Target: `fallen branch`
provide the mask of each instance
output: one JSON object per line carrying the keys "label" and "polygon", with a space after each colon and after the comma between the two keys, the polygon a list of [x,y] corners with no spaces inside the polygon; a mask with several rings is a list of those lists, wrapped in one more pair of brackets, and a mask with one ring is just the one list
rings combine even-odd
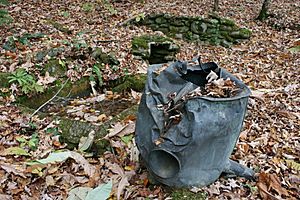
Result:
{"label": "fallen branch", "polygon": [[38,112],[39,112],[40,108],[41,109],[46,105],[52,101],[61,91],[65,86],[67,82],[68,82],[70,78],[68,78],[61,87],[55,94],[55,95],[43,104],[38,108],[31,114],[30,119]]}
{"label": "fallen branch", "polygon": [[137,19],[135,18],[139,15],[137,14],[127,19],[122,22],[119,23],[118,26],[124,26],[128,24],[135,19]]}

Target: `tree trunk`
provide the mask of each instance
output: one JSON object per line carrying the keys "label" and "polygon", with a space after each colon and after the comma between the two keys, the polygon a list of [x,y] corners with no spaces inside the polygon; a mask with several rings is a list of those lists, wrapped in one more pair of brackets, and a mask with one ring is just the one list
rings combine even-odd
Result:
{"label": "tree trunk", "polygon": [[219,0],[214,0],[214,4],[213,11],[216,12],[219,10]]}
{"label": "tree trunk", "polygon": [[256,18],[261,21],[265,20],[268,16],[268,12],[270,1],[271,0],[264,0],[261,10],[258,17]]}

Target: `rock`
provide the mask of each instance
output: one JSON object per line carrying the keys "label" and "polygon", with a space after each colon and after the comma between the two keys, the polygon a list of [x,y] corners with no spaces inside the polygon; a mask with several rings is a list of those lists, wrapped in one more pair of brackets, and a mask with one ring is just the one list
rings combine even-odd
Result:
{"label": "rock", "polygon": [[222,18],[220,21],[220,24],[227,26],[235,26],[235,22],[231,20],[226,18]]}
{"label": "rock", "polygon": [[200,27],[202,28],[202,33],[205,33],[207,29],[207,24],[205,23],[201,23]]}
{"label": "rock", "polygon": [[69,34],[73,33],[72,32],[68,27],[64,25],[59,23],[52,20],[47,20],[47,22],[53,26],[53,27],[62,32]]}
{"label": "rock", "polygon": [[107,121],[100,125],[94,125],[87,122],[83,122],[71,119],[58,117],[60,118],[55,119],[60,121],[59,126],[60,131],[61,129],[61,134],[60,141],[67,144],[69,149],[77,148],[81,137],[87,137],[89,133],[93,130],[95,131],[95,137],[94,142],[91,148],[92,151],[97,155],[101,154],[107,150],[110,146],[110,142],[101,138],[108,134],[108,130],[111,126],[113,124],[120,120],[124,120],[127,116],[131,115],[135,115],[137,111],[137,105],[127,109],[123,111],[116,116],[112,120]]}
{"label": "rock", "polygon": [[130,91],[130,89],[131,89],[138,92],[142,92],[144,88],[147,77],[145,74],[138,74],[136,75],[128,75],[124,77],[122,77],[114,81],[115,83],[119,83],[115,86],[114,86],[112,90],[115,92],[121,93],[122,92]]}
{"label": "rock", "polygon": [[91,56],[99,62],[101,63],[113,65],[119,65],[119,62],[113,53],[109,53],[109,54],[103,52],[101,48],[95,48],[95,49],[91,54]]}
{"label": "rock", "polygon": [[[196,21],[195,21],[191,23],[191,31],[194,33],[198,34],[203,31],[199,30],[199,26],[200,22]],[[201,29],[201,26],[200,27]]]}
{"label": "rock", "polygon": [[174,19],[170,19],[170,24],[176,26],[185,26],[185,24],[183,20],[179,18],[172,18]]}
{"label": "rock", "polygon": [[166,34],[170,31],[169,30],[168,28],[160,27],[156,30],[159,31],[160,31]]}
{"label": "rock", "polygon": [[241,29],[240,29],[236,31],[234,31],[228,34],[233,38],[238,39],[246,39],[250,38],[251,34],[251,31],[247,29],[243,28]]}
{"label": "rock", "polygon": [[[27,107],[34,109],[36,109],[55,95],[55,94],[61,87],[63,83],[61,82],[57,82],[56,85],[47,88],[47,90],[43,93],[36,94],[32,96],[28,97],[29,96],[22,96],[17,98],[17,103],[19,103]],[[60,93],[59,92],[59,96],[64,97],[71,97],[69,98],[76,97],[80,97],[88,95],[92,92],[91,89],[90,84],[89,77],[82,77],[81,79],[73,83],[69,81],[62,89]]]}
{"label": "rock", "polygon": [[200,36],[196,34],[193,34],[192,36],[192,40],[196,40],[196,41],[200,39]]}
{"label": "rock", "polygon": [[186,26],[180,26],[182,27],[177,27],[177,31],[180,33],[184,33],[188,31],[189,31],[190,28]]}
{"label": "rock", "polygon": [[183,34],[179,33],[180,34],[175,34],[174,38],[175,37],[177,39],[183,39]]}
{"label": "rock", "polygon": [[132,52],[133,54],[138,56],[142,56],[143,59],[147,60],[152,64],[159,62],[160,63],[166,62],[165,56],[171,56],[175,57],[175,55],[179,50],[179,46],[175,44],[172,40],[166,37],[159,35],[146,35],[142,36],[133,38],[132,43]]}
{"label": "rock", "polygon": [[155,19],[155,22],[158,24],[164,24],[168,21],[163,17],[159,17]]}
{"label": "rock", "polygon": [[233,43],[228,42],[226,39],[222,39],[224,40],[221,40],[221,45],[227,48],[228,48],[233,45],[231,44]]}
{"label": "rock", "polygon": [[43,50],[45,51],[40,51],[36,53],[35,58],[36,61],[38,62],[42,62],[48,53],[48,50]]}
{"label": "rock", "polygon": [[[182,16],[176,16],[161,14],[156,15],[152,13],[151,15],[153,23],[149,25],[153,31],[159,30],[171,37],[188,40],[206,41],[212,44],[220,44],[222,40],[226,39],[230,43],[238,43],[242,39],[247,39],[251,36],[251,32],[247,29],[241,29],[235,25],[234,21],[226,18],[222,18],[214,13],[209,15],[211,18],[206,18]],[[225,42],[223,46],[229,46]]]}
{"label": "rock", "polygon": [[59,47],[57,48],[53,48],[49,50],[48,51],[48,56],[53,57],[55,57],[59,54],[63,52],[64,52],[64,48],[63,47]]}
{"label": "rock", "polygon": [[221,25],[220,28],[221,31],[225,31],[229,32],[233,30],[233,27],[231,26]]}
{"label": "rock", "polygon": [[50,59],[44,66],[44,68],[42,72],[44,74],[46,73],[44,72],[49,72],[49,75],[52,76],[56,77],[57,78],[64,77],[67,70],[65,66],[61,64],[60,60],[56,59]]}

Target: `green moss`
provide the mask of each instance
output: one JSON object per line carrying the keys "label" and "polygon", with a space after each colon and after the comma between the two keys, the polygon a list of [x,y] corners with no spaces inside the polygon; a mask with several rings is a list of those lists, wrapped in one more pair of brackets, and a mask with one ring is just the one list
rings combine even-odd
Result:
{"label": "green moss", "polygon": [[252,33],[251,30],[245,28],[241,28],[239,31],[244,38],[246,39],[250,37]]}
{"label": "green moss", "polygon": [[133,38],[132,43],[132,47],[135,48],[142,48],[147,49],[149,48],[148,44],[151,42],[156,42],[160,43],[167,42],[172,42],[172,40],[168,38],[162,36],[156,35],[142,35],[144,36],[135,37]]}
{"label": "green moss", "polygon": [[8,88],[10,85],[8,81],[9,81],[8,78],[8,77],[10,74],[11,73],[6,73],[0,72],[0,88]]}
{"label": "green moss", "polygon": [[129,75],[124,77],[119,80],[116,81],[120,83],[114,87],[113,86],[113,91],[116,92],[122,92],[127,91],[131,89],[132,89],[135,91],[142,92],[144,88],[147,76],[144,74],[139,74],[135,75]]}
{"label": "green moss", "polygon": [[221,24],[224,25],[231,26],[235,26],[235,22],[232,20],[226,18],[222,18],[220,21]]}
{"label": "green moss", "polygon": [[53,20],[47,20],[47,23],[52,25],[53,27],[62,32],[69,34],[73,33],[72,32],[68,27]]}
{"label": "green moss", "polygon": [[205,200],[207,196],[206,193],[202,192],[204,193],[194,193],[186,189],[178,189],[174,191],[171,194],[172,199],[175,200]]}
{"label": "green moss", "polygon": [[[64,82],[58,81],[57,81],[55,86],[53,86],[47,89],[44,93],[35,95],[30,97],[26,96],[21,96],[17,98],[17,103],[19,103],[30,108],[36,109],[37,108],[54,96],[56,92],[60,89],[63,83]],[[83,77],[83,78],[73,83],[69,81],[64,87],[59,94],[59,96],[64,97],[72,97],[83,96],[88,95],[91,91],[88,77]]]}
{"label": "green moss", "polygon": [[289,51],[295,53],[300,52],[300,44],[299,46],[295,46],[291,48],[289,48]]}
{"label": "green moss", "polygon": [[66,68],[59,59],[52,59],[48,61],[47,64],[44,65],[44,69],[42,70],[42,74],[45,74],[45,72],[49,72],[50,76],[60,77],[64,77],[67,70]]}

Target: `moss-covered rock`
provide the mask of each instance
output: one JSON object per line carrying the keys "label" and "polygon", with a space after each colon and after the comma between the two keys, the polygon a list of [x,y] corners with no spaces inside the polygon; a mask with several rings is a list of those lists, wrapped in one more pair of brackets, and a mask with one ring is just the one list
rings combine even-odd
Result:
{"label": "moss-covered rock", "polygon": [[135,91],[142,92],[144,88],[147,77],[145,74],[138,74],[136,75],[129,75],[121,78],[115,81],[113,89],[114,92],[121,92],[128,91],[131,89],[133,89]]}
{"label": "moss-covered rock", "polygon": [[109,148],[110,144],[109,142],[101,138],[103,138],[107,133],[108,135],[108,130],[112,124],[116,123],[117,121],[124,120],[127,116],[131,115],[135,115],[137,111],[137,106],[133,106],[133,107],[127,109],[123,111],[116,116],[112,119],[103,123],[104,124],[98,125],[94,125],[90,123],[75,120],[66,118],[59,118],[60,123],[59,124],[59,129],[61,130],[61,134],[60,141],[66,143],[68,146],[68,148],[77,148],[80,141],[80,138],[85,137],[87,137],[92,130],[95,131],[95,135],[94,142],[91,148],[92,151],[97,154],[101,154],[102,153]]}
{"label": "moss-covered rock", "polygon": [[[145,35],[138,37],[134,37],[132,41],[132,53],[137,56],[141,57],[143,59],[148,60],[151,64],[158,63],[162,63],[167,62],[175,58],[175,54],[179,51],[179,46],[177,45],[169,38],[158,35]],[[163,51],[164,53],[161,52]]]}
{"label": "moss-covered rock", "polygon": [[0,72],[0,88],[8,88],[10,84],[9,84],[8,80],[9,82],[8,76],[11,74],[9,73]]}
{"label": "moss-covered rock", "polygon": [[42,69],[42,74],[45,74],[45,72],[48,72],[50,76],[53,76],[58,78],[63,77],[65,76],[67,69],[65,65],[58,59],[50,59],[44,66],[43,71]]}
{"label": "moss-covered rock", "polygon": [[[208,18],[193,17],[185,16],[176,16],[161,14],[157,14],[153,13],[143,18],[145,19],[137,24],[147,24],[154,31],[158,30],[162,32],[171,37],[180,38],[182,35],[184,39],[192,41],[196,40],[207,41],[211,44],[217,45],[221,44],[227,47],[229,43],[238,43],[244,39],[249,39],[251,32],[247,29],[239,28],[235,23],[235,22],[229,19],[221,17],[214,13],[210,14]],[[227,40],[227,38],[230,40],[222,42],[223,39]],[[227,32],[225,34],[220,32]]]}
{"label": "moss-covered rock", "polygon": [[[41,94],[37,94],[30,97],[26,96],[21,96],[17,98],[17,103],[21,104],[30,108],[36,109],[54,96],[57,91],[61,88],[63,83],[61,81],[57,81],[55,86],[48,88],[45,92]],[[89,78],[87,77],[83,77],[83,78],[73,83],[69,81],[62,89],[60,93],[59,94],[60,97],[72,97],[85,96],[91,93],[90,83],[89,82]]]}
{"label": "moss-covered rock", "polygon": [[68,27],[64,25],[53,20],[47,20],[47,23],[52,25],[53,27],[62,32],[69,34],[73,33],[72,32]]}
{"label": "moss-covered rock", "polygon": [[119,62],[113,53],[108,53],[108,54],[103,52],[101,48],[94,48],[96,49],[92,51],[91,56],[99,62],[102,63],[114,65],[119,65]]}

